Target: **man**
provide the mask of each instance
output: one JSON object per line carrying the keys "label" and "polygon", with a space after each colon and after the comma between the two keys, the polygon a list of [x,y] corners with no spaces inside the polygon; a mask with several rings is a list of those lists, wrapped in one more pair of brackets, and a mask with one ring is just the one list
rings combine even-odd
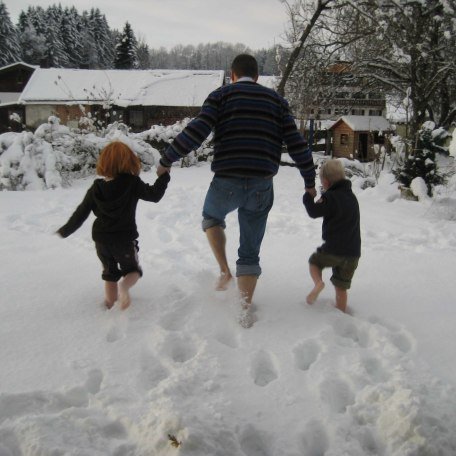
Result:
{"label": "man", "polygon": [[311,153],[308,149],[305,141],[299,133],[286,101],[274,91],[258,84],[258,65],[254,57],[242,53],[234,59],[231,68],[231,83],[216,90],[207,97],[200,112],[175,139],[166,151],[157,169],[158,175],[169,171],[171,164],[199,147],[209,134],[214,130],[214,154],[211,168],[215,175],[205,198],[202,226],[220,268],[220,273],[216,289],[225,290],[232,278],[226,255],[225,218],[228,213],[237,209],[240,231],[240,242],[236,267],[237,282],[242,301],[240,324],[249,328],[254,320],[251,310],[252,297],[260,274],[259,254],[269,212],[273,203],[273,177],[278,171],[283,143],[287,146],[288,153],[296,163],[305,182],[306,191],[315,197],[315,169]]}

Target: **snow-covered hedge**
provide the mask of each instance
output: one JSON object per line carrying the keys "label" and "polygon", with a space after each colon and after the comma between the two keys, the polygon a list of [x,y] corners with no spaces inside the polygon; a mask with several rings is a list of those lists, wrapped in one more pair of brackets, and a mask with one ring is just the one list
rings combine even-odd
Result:
{"label": "snow-covered hedge", "polygon": [[67,127],[60,125],[59,119],[53,116],[48,119],[48,123],[39,126],[35,132],[7,133],[0,135],[0,190],[30,190],[54,188],[69,185],[72,179],[94,174],[96,162],[100,152],[107,143],[117,140],[124,142],[138,155],[145,171],[157,163],[160,158],[160,152],[149,143],[151,139],[159,139],[168,143],[186,126],[181,123],[169,127],[155,126],[146,132],[137,134],[130,133],[125,125],[118,123],[111,124],[100,132],[82,132],[78,130],[71,130]]}

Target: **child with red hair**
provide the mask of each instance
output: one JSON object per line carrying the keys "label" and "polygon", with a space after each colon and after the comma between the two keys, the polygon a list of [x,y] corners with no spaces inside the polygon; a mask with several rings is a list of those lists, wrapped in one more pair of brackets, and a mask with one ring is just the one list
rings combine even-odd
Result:
{"label": "child with red hair", "polygon": [[159,176],[153,185],[149,185],[143,182],[139,176],[141,165],[140,160],[130,148],[120,141],[109,143],[101,152],[96,166],[97,174],[104,178],[96,179],[86,194],[83,200],[65,225],[60,228],[57,232],[61,237],[66,238],[78,229],[93,210],[96,217],[92,229],[92,237],[95,242],[96,250],[103,267],[102,278],[105,282],[105,305],[109,310],[118,299],[122,311],[130,306],[129,290],[143,274],[138,261],[138,233],[135,218],[135,214],[138,200],[157,202],[161,200],[166,190],[170,177],[168,172]]}

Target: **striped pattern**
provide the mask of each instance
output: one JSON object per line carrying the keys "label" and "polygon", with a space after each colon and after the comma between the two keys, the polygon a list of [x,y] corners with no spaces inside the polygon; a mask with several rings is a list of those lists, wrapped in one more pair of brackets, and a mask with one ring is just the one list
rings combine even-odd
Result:
{"label": "striped pattern", "polygon": [[252,82],[243,81],[221,87],[210,94],[204,103],[201,111],[176,138],[166,151],[165,156],[161,161],[164,166],[168,166],[199,147],[209,134],[214,130],[214,158],[212,164],[212,170],[219,175],[246,177],[267,177],[277,174],[284,143],[290,156],[296,163],[305,181],[306,187],[315,187],[315,169],[311,153],[307,147],[307,143],[297,129],[296,124],[289,110],[288,103],[273,90]]}

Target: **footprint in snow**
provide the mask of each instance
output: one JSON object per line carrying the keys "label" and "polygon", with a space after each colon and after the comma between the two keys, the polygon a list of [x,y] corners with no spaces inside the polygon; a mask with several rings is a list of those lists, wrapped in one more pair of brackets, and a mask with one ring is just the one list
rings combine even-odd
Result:
{"label": "footprint in snow", "polygon": [[261,350],[253,357],[251,367],[251,375],[255,384],[262,387],[266,386],[270,383],[278,378],[278,374],[277,369],[271,355],[268,352]]}
{"label": "footprint in snow", "polygon": [[178,331],[182,329],[190,318],[194,315],[193,312],[194,304],[189,296],[184,299],[181,298],[169,304],[165,312],[159,319],[159,325],[164,329],[168,331]]}
{"label": "footprint in snow", "polygon": [[108,331],[106,337],[106,341],[109,343],[113,343],[123,338],[123,334],[120,328],[116,326],[112,326]]}
{"label": "footprint in snow", "polygon": [[406,353],[410,352],[411,351],[413,346],[413,342],[411,337],[402,332],[398,332],[400,333],[395,333],[391,335],[391,341],[401,352]]}
{"label": "footprint in snow", "polygon": [[371,317],[368,321],[374,325],[377,325],[386,329],[390,333],[387,337],[393,345],[403,353],[408,353],[413,349],[414,345],[414,341],[413,337],[406,333],[400,326],[393,323],[382,320],[376,317]]}
{"label": "footprint in snow", "polygon": [[241,434],[240,439],[240,445],[242,450],[246,456],[271,456],[272,452],[270,442],[268,442],[267,436],[262,433],[252,425],[248,424]]}
{"label": "footprint in snow", "polygon": [[345,339],[349,339],[361,347],[366,348],[369,344],[369,336],[368,332],[358,327],[351,317],[345,316],[347,315],[337,316],[337,317],[332,323],[334,332],[339,336]]}
{"label": "footprint in snow", "polygon": [[300,437],[300,447],[303,455],[310,456],[324,456],[329,447],[329,442],[327,434],[324,426],[320,422],[316,420],[312,420],[307,423],[303,432]]}
{"label": "footprint in snow", "polygon": [[143,390],[148,391],[152,389],[158,385],[161,381],[168,377],[169,373],[166,369],[151,352],[147,351],[143,351],[140,357],[140,369],[137,380],[139,385]]}
{"label": "footprint in snow", "polygon": [[239,347],[239,335],[237,334],[233,331],[228,328],[219,328],[216,332],[214,336],[215,339],[220,343],[230,348],[235,349]]}
{"label": "footprint in snow", "polygon": [[295,367],[303,371],[307,371],[316,360],[321,350],[321,348],[318,343],[314,340],[309,339],[294,347],[293,351],[295,362]]}
{"label": "footprint in snow", "polygon": [[355,403],[355,395],[347,383],[339,378],[327,378],[322,381],[319,386],[320,398],[323,402],[327,404],[332,412],[340,413],[344,413],[347,407]]}
{"label": "footprint in snow", "polygon": [[189,338],[177,338],[177,335],[172,334],[174,335],[170,335],[165,342],[163,347],[162,352],[170,358],[176,363],[184,363],[190,360],[196,356],[197,352],[197,348],[194,342]]}
{"label": "footprint in snow", "polygon": [[85,388],[89,393],[94,395],[98,393],[100,391],[102,382],[104,377],[103,372],[99,369],[93,369],[88,372],[88,376],[85,384]]}

